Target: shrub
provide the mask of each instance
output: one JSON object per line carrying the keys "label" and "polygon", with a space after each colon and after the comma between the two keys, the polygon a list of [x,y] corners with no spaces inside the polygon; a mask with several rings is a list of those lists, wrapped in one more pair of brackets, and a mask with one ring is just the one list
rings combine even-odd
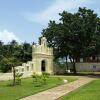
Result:
{"label": "shrub", "polygon": [[43,76],[47,77],[48,79],[50,75],[50,74],[46,72],[43,72],[42,75]]}
{"label": "shrub", "polygon": [[33,82],[37,82],[39,79],[40,77],[41,76],[35,73],[32,74]]}
{"label": "shrub", "polygon": [[16,85],[20,85],[21,83],[21,78],[23,74],[24,73],[16,73],[15,77],[16,81],[15,79]]}
{"label": "shrub", "polygon": [[50,75],[49,73],[43,72],[42,74],[42,78],[41,76],[43,83],[44,84],[46,84],[46,82]]}
{"label": "shrub", "polygon": [[33,81],[35,84],[35,86],[40,86],[44,84],[46,84],[46,82],[50,75],[49,73],[43,72],[42,75],[39,75],[35,73],[32,74]]}

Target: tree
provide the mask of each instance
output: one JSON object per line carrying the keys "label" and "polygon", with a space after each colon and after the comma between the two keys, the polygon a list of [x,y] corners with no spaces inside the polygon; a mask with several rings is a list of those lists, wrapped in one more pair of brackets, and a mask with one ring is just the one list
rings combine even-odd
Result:
{"label": "tree", "polygon": [[0,62],[2,60],[3,56],[3,43],[4,42],[0,41]]}
{"label": "tree", "polygon": [[55,52],[57,56],[55,56],[55,58],[64,57],[66,58],[66,63],[68,55],[70,59],[72,64],[73,64],[73,69],[74,73],[76,73],[76,69],[75,64],[80,58],[84,58],[95,55],[95,53],[99,51],[100,41],[100,18],[97,17],[97,13],[96,15],[93,10],[89,9],[86,9],[85,7],[83,8],[79,8],[78,12],[73,14],[71,13],[66,12],[68,11],[63,11],[63,12],[59,14],[61,16],[60,21],[60,23],[56,23],[55,21],[50,21],[47,28],[43,30],[42,35],[46,37],[47,37],[47,39],[49,46],[52,46],[56,52]]}
{"label": "tree", "polygon": [[11,67],[9,65],[9,60],[6,58],[4,56],[0,62],[1,68],[0,67],[1,71],[1,72],[5,73],[9,71],[10,69],[11,71]]}
{"label": "tree", "polygon": [[20,65],[20,62],[18,61],[19,60],[13,57],[12,58],[8,58],[8,65],[12,68],[13,74],[13,86],[17,85],[15,83],[15,76],[16,78],[15,73],[16,73],[15,68],[16,66]]}
{"label": "tree", "polygon": [[8,61],[5,61],[9,58],[14,58],[19,61],[20,64],[24,62],[26,62],[32,59],[32,45],[26,42],[22,44],[18,44],[18,42],[14,40],[12,40],[12,41],[6,44],[2,44],[4,43],[1,41],[0,42],[0,69],[2,72],[6,72],[10,70],[11,70],[11,66],[9,69],[9,66],[5,63],[3,63]]}
{"label": "tree", "polygon": [[24,42],[22,46],[22,53],[21,51],[22,55],[22,62],[26,62],[31,60],[32,58],[32,45],[28,44],[30,43]]}
{"label": "tree", "polygon": [[[15,67],[21,64],[18,60],[19,59],[13,58],[15,57],[11,57],[9,58],[3,58],[1,61],[2,71],[5,72],[6,72],[10,69],[12,69],[13,73],[13,87],[15,84]],[[8,69],[8,70],[7,71],[7,69]]]}
{"label": "tree", "polygon": [[[67,43],[63,40],[66,40],[67,37],[64,36],[65,32],[64,33],[64,28],[62,23],[56,24],[55,21],[50,21],[49,25],[48,23],[48,28],[47,28],[43,30],[42,35],[46,37],[47,38],[48,46],[55,48],[54,49],[54,53],[55,59],[53,60],[58,61],[57,59],[60,58],[66,58],[66,66],[68,70],[67,58],[68,54],[68,50],[66,49],[68,49],[68,45],[65,44]],[[67,33],[66,36],[68,35]]]}

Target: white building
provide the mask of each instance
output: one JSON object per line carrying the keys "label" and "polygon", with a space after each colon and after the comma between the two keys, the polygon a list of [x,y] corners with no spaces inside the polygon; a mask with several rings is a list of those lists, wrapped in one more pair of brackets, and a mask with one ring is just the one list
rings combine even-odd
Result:
{"label": "white building", "polygon": [[45,37],[42,37],[41,40],[41,44],[37,45],[33,45],[32,48],[32,61],[28,61],[27,63],[23,63],[22,66],[17,66],[16,68],[16,72],[21,73],[23,73],[23,76],[26,76],[24,77],[32,75],[33,71],[34,72],[38,74],[42,74],[42,72],[46,72],[52,74],[53,74],[53,49],[48,47],[47,46],[47,41]]}

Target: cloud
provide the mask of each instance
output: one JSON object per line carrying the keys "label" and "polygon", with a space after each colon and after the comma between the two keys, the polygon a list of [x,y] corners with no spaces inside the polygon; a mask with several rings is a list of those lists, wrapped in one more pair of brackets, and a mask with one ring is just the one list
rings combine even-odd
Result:
{"label": "cloud", "polygon": [[75,10],[79,9],[77,8],[81,6],[81,7],[85,5],[85,3],[86,5],[88,1],[91,1],[89,0],[54,0],[54,2],[49,6],[47,8],[40,12],[34,13],[24,13],[24,14],[29,21],[30,19],[30,21],[38,23],[44,25],[48,23],[50,21],[48,20],[53,20],[58,21],[59,19],[59,12],[63,12],[61,11],[66,10],[71,12],[75,12]]}
{"label": "cloud", "polygon": [[19,38],[15,36],[16,35],[12,32],[7,31],[9,30],[2,30],[4,31],[0,31],[0,40],[4,42],[5,43],[11,42],[13,40],[17,40],[15,41],[20,42]]}

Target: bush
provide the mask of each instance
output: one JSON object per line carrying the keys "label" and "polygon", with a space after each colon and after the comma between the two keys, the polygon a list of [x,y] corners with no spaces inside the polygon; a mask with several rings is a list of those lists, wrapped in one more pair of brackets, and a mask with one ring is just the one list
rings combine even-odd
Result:
{"label": "bush", "polygon": [[46,72],[43,72],[42,75],[48,78],[49,78],[50,74]]}
{"label": "bush", "polygon": [[42,76],[35,73],[32,74],[33,82],[37,82],[41,77]]}
{"label": "bush", "polygon": [[49,78],[50,74],[48,73],[43,72],[42,75],[39,75],[35,73],[34,72],[32,76],[33,80],[34,84],[35,82],[35,86],[40,86],[44,84],[46,84],[47,79]]}
{"label": "bush", "polygon": [[49,73],[43,72],[42,74],[42,78],[41,76],[43,83],[44,84],[46,84],[46,82],[50,75]]}
{"label": "bush", "polygon": [[16,81],[15,79],[16,85],[20,85],[21,83],[21,78],[23,74],[24,73],[17,73],[15,76]]}

